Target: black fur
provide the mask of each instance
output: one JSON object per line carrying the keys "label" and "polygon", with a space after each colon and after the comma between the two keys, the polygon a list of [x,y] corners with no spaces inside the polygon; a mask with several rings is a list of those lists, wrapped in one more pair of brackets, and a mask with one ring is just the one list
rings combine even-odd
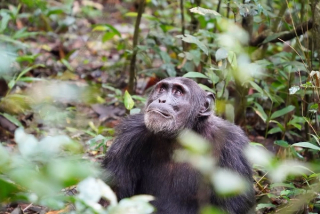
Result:
{"label": "black fur", "polygon": [[[252,210],[254,203],[254,194],[252,188],[244,194],[235,197],[223,198],[216,196],[212,187],[202,182],[201,175],[187,163],[175,163],[172,158],[175,150],[180,147],[174,136],[163,133],[156,134],[148,129],[145,124],[144,113],[130,116],[123,120],[117,128],[117,136],[114,142],[108,151],[102,165],[111,175],[108,181],[115,191],[119,199],[133,196],[139,194],[149,194],[155,196],[154,204],[159,214],[194,214],[199,213],[199,208],[204,205],[212,204],[224,210],[228,213],[237,214],[243,214],[248,213]],[[252,175],[251,168],[243,154],[243,148],[248,144],[248,139],[240,128],[220,118],[214,116],[213,111],[209,116],[203,117],[197,117],[198,111],[202,108],[201,103],[205,102],[206,92],[199,88],[197,84],[191,80],[184,78],[164,79],[170,83],[176,81],[181,82],[190,88],[191,93],[197,94],[197,98],[192,97],[189,104],[196,103],[191,108],[190,118],[185,118],[187,124],[184,127],[190,128],[204,137],[211,143],[220,167],[231,169],[237,172],[249,181],[252,181]],[[146,107],[155,100],[160,99],[155,88],[150,97]],[[181,98],[174,98],[176,102]],[[169,95],[166,96],[169,104]]]}

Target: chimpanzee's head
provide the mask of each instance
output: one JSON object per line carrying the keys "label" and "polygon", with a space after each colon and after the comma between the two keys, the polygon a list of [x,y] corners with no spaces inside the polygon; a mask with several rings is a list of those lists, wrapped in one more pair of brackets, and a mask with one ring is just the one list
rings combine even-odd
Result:
{"label": "chimpanzee's head", "polygon": [[202,90],[196,82],[190,79],[181,77],[174,78],[167,78],[161,81],[156,84],[148,99],[145,110],[144,120],[147,128],[152,132],[156,134],[163,134],[167,136],[177,135],[181,130],[187,128],[191,129],[196,126],[200,118],[207,117],[212,114],[212,105],[214,98],[213,94]]}

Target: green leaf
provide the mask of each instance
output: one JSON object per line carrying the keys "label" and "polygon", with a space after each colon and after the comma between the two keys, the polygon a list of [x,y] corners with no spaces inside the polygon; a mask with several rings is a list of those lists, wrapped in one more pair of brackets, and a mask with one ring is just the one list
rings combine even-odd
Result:
{"label": "green leaf", "polygon": [[192,50],[189,52],[192,57],[192,59],[195,65],[198,66],[200,64],[201,58],[201,53],[199,49],[194,49],[196,50]]}
{"label": "green leaf", "polygon": [[26,62],[24,61],[31,63],[33,63],[40,54],[37,54],[33,55],[26,55],[18,56],[16,59],[17,62]]}
{"label": "green leaf", "polygon": [[106,142],[107,142],[107,141],[112,139],[112,137],[106,137],[99,134],[100,135],[98,135],[91,139],[86,142],[86,144],[90,146],[91,147],[96,146],[97,142],[101,141]]}
{"label": "green leaf", "polygon": [[313,110],[317,111],[318,109],[318,103],[313,103],[309,108],[309,110]]}
{"label": "green leaf", "polygon": [[129,17],[137,17],[137,12],[129,12],[124,15],[124,16]]}
{"label": "green leaf", "polygon": [[176,71],[174,65],[171,63],[168,63],[164,64],[160,67],[165,70],[166,70],[167,74],[171,77],[175,77],[176,75]]}
{"label": "green leaf", "polygon": [[289,89],[289,93],[290,95],[294,94],[301,89],[300,88],[299,86],[294,86]]}
{"label": "green leaf", "polygon": [[23,75],[24,75],[28,72],[35,68],[42,67],[43,68],[46,66],[43,64],[37,64],[35,65],[34,65],[30,67],[28,67],[21,72],[16,79],[17,82]]}
{"label": "green leaf", "polygon": [[127,90],[126,89],[124,96],[124,104],[126,109],[131,110],[133,108],[134,104],[134,102],[131,96]]}
{"label": "green leaf", "polygon": [[264,90],[258,85],[254,82],[253,81],[249,81],[250,85],[257,91],[263,95],[265,94]]}
{"label": "green leaf", "polygon": [[205,75],[201,73],[197,72],[189,72],[184,75],[183,76],[183,77],[192,78],[204,78],[208,79],[209,78]]}
{"label": "green leaf", "polygon": [[20,80],[22,82],[29,82],[40,81],[44,81],[46,80],[42,78],[30,77],[21,77]]}
{"label": "green leaf", "polygon": [[298,129],[301,130],[302,126],[300,124],[294,123],[288,123],[288,124],[293,126]]}
{"label": "green leaf", "polygon": [[99,198],[103,197],[109,201],[111,206],[113,206],[117,204],[117,199],[115,194],[111,189],[111,188],[104,183],[104,182],[99,179],[94,179],[96,178],[89,177],[79,183],[77,187],[79,193],[78,197],[84,201],[88,204],[92,204],[96,203],[101,199]]}
{"label": "green leaf", "polygon": [[16,40],[23,38],[32,37],[43,34],[44,33],[38,32],[27,32],[23,29],[21,30],[20,30],[16,32],[15,33],[12,37],[14,39],[18,39]]}
{"label": "green leaf", "polygon": [[226,85],[224,81],[220,81],[216,86],[217,93],[217,97],[220,98],[222,98],[223,95],[225,90]]}
{"label": "green leaf", "polygon": [[210,88],[207,86],[199,83],[198,86],[199,84],[200,88],[206,91],[208,91],[214,94],[216,93],[214,89]]}
{"label": "green leaf", "polygon": [[218,76],[213,72],[214,71],[210,69],[210,70],[207,71],[206,74],[213,84],[214,84],[218,83],[220,79],[219,76]]}
{"label": "green leaf", "polygon": [[235,70],[236,69],[238,65],[237,60],[236,53],[232,51],[229,51],[228,54],[228,61],[233,69]]}
{"label": "green leaf", "polygon": [[130,115],[132,115],[137,114],[141,112],[141,109],[137,108],[134,108],[130,110]]}
{"label": "green leaf", "polygon": [[310,134],[318,144],[320,144],[320,140],[319,137],[315,136],[317,135],[311,134]]}
{"label": "green leaf", "polygon": [[291,154],[292,152],[293,157],[296,157],[302,161],[306,160],[305,159],[305,157],[303,157],[299,152],[298,153],[294,146],[291,146],[290,148]]}
{"label": "green leaf", "polygon": [[120,37],[121,37],[121,33],[114,27],[113,26],[108,24],[103,24],[105,25],[98,25],[94,27],[92,31],[109,31],[109,30],[111,31]]}
{"label": "green leaf", "polygon": [[102,42],[105,42],[113,38],[116,34],[113,32],[107,32],[103,35]]}
{"label": "green leaf", "polygon": [[1,201],[5,201],[9,199],[9,198],[11,199],[13,195],[19,192],[19,187],[14,184],[14,182],[6,180],[2,178],[0,178],[0,185],[1,189],[0,198]]}
{"label": "green leaf", "polygon": [[74,70],[74,69],[66,59],[61,59],[61,63],[66,66],[66,67],[68,70],[73,72]]}
{"label": "green leaf", "polygon": [[33,135],[25,133],[23,128],[21,127],[15,130],[15,140],[18,145],[19,150],[21,154],[25,157],[31,157],[35,155],[39,149],[38,150],[39,144],[39,143],[37,139]]}
{"label": "green leaf", "polygon": [[271,184],[270,187],[271,188],[282,187],[293,188],[294,190],[295,186],[293,184],[283,183],[273,183],[275,184]]}
{"label": "green leaf", "polygon": [[295,108],[294,106],[290,105],[286,107],[273,113],[271,116],[271,119],[274,119],[284,115],[294,110]]}
{"label": "green leaf", "polygon": [[256,206],[256,211],[261,209],[268,208],[275,208],[276,206],[270,203],[266,204],[265,203],[261,203]]}
{"label": "green leaf", "polygon": [[169,64],[171,61],[170,55],[166,52],[164,51],[160,51],[159,54],[161,58],[164,62],[164,63]]}
{"label": "green leaf", "polygon": [[142,13],[142,17],[148,20],[153,21],[159,21],[160,22],[158,18],[149,14],[144,13],[143,15]]}
{"label": "green leaf", "polygon": [[54,9],[49,9],[48,13],[45,15],[48,17],[54,14],[63,14],[64,12],[65,11],[59,8],[52,8]]}
{"label": "green leaf", "polygon": [[275,127],[271,129],[268,131],[268,134],[272,134],[280,132],[282,132],[281,128],[279,127]]}
{"label": "green leaf", "polygon": [[1,17],[0,28],[0,32],[2,32],[6,29],[9,22],[11,18],[9,14],[4,12],[2,14],[1,12]]}
{"label": "green leaf", "polygon": [[208,50],[206,46],[203,42],[199,41],[198,38],[195,37],[191,35],[187,34],[183,35],[178,35],[175,37],[180,38],[184,41],[188,43],[193,43],[197,45],[207,56],[208,54]]}
{"label": "green leaf", "polygon": [[4,117],[17,126],[22,127],[23,127],[23,126],[19,120],[15,117],[6,113],[0,113],[0,115],[4,116]]}
{"label": "green leaf", "polygon": [[252,108],[255,110],[256,114],[258,114],[263,121],[266,122],[268,118],[267,114],[265,113],[262,107],[259,103],[255,103],[256,108]]}
{"label": "green leaf", "polygon": [[221,14],[220,14],[214,10],[207,9],[200,7],[193,7],[195,8],[191,8],[190,11],[190,12],[195,13],[202,15],[210,15],[217,16],[221,16]]}
{"label": "green leaf", "polygon": [[252,142],[250,142],[250,145],[255,146],[259,146],[264,148],[264,145],[260,143]]}
{"label": "green leaf", "polygon": [[26,44],[17,40],[15,40],[8,36],[4,35],[0,35],[0,41],[2,41],[6,42],[11,43],[18,46],[20,48],[28,48],[30,47]]}
{"label": "green leaf", "polygon": [[294,146],[306,148],[312,149],[320,151],[320,147],[317,146],[308,142],[301,142],[297,143],[291,145]]}
{"label": "green leaf", "polygon": [[218,194],[223,195],[231,195],[235,194],[240,193],[246,190],[247,186],[247,183],[244,178],[237,173],[233,171],[225,169],[217,169],[219,170],[215,170],[214,174],[212,176],[212,182],[215,188],[215,190]]}
{"label": "green leaf", "polygon": [[221,61],[219,60],[226,59],[228,56],[228,52],[227,50],[223,48],[219,48],[216,52],[215,55],[216,61]]}
{"label": "green leaf", "polygon": [[284,190],[280,192],[280,195],[283,196],[288,196],[294,193],[292,192],[294,191],[288,190]]}
{"label": "green leaf", "polygon": [[207,141],[199,135],[195,133],[187,131],[183,131],[179,136],[178,139],[179,143],[188,151],[190,151],[195,154],[204,155],[209,151],[209,145]]}
{"label": "green leaf", "polygon": [[277,140],[273,143],[276,145],[278,145],[285,148],[288,148],[289,146],[288,142],[283,140]]}
{"label": "green leaf", "polygon": [[130,198],[125,198],[121,200],[120,201],[117,206],[109,206],[107,210],[107,213],[112,214],[125,214],[129,212],[132,213],[147,214],[154,213],[155,209],[149,202],[148,204],[149,201],[154,200],[153,196],[144,195],[140,195],[138,196],[134,196]]}
{"label": "green leaf", "polygon": [[275,120],[269,120],[270,123],[276,123],[283,133],[285,130],[285,129],[283,125],[279,122]]}
{"label": "green leaf", "polygon": [[[149,14],[142,14],[142,17],[149,20],[153,21],[157,21],[160,20],[156,17]],[[137,12],[129,12],[124,15],[127,17],[137,17]]]}

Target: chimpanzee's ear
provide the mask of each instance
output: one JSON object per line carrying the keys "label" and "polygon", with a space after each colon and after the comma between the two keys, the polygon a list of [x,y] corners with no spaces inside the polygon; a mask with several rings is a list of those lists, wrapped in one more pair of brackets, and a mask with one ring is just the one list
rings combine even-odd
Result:
{"label": "chimpanzee's ear", "polygon": [[206,97],[205,102],[201,108],[199,114],[200,118],[202,116],[210,116],[212,113],[212,106],[215,98],[213,94],[211,92],[207,92],[207,93]]}

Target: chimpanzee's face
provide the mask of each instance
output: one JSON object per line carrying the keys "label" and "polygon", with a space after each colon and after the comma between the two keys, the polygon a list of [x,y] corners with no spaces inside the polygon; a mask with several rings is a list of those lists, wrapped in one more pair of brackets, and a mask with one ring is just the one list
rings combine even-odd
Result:
{"label": "chimpanzee's face", "polygon": [[[193,128],[190,127],[206,105],[205,102],[206,93],[192,80],[184,78],[168,78],[159,82],[155,87],[149,97],[145,111],[144,120],[147,128],[154,133],[164,134],[168,136],[175,135],[185,128]],[[200,102],[204,99],[203,103]],[[203,95],[198,97],[197,95]]]}

